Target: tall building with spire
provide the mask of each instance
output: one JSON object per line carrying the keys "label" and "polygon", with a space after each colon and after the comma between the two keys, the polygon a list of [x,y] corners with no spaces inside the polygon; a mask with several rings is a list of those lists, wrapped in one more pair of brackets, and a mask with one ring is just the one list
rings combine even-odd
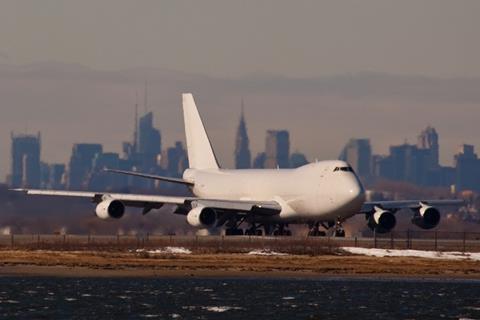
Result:
{"label": "tall building with spire", "polygon": [[249,141],[244,115],[244,104],[242,98],[241,105],[241,115],[239,125],[237,131],[235,149],[235,167],[238,169],[246,169],[251,167],[251,153],[249,149]]}

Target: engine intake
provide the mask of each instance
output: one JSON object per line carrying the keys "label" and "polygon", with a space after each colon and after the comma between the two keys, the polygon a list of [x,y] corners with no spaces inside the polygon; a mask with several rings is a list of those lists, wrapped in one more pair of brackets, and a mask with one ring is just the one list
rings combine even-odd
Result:
{"label": "engine intake", "polygon": [[187,221],[191,226],[198,227],[210,227],[214,226],[217,220],[217,215],[214,209],[202,206],[198,206],[189,211],[187,215]]}
{"label": "engine intake", "polygon": [[436,227],[439,223],[441,218],[439,210],[431,206],[426,205],[421,203],[419,208],[414,211],[414,215],[412,218],[412,223],[419,227],[423,229],[431,229]]}
{"label": "engine intake", "polygon": [[387,210],[377,207],[375,207],[375,212],[369,216],[368,221],[368,227],[378,233],[387,233],[395,227],[396,223],[396,219],[393,213]]}
{"label": "engine intake", "polygon": [[96,215],[101,219],[119,219],[124,215],[125,211],[125,206],[121,201],[112,199],[108,199],[103,201],[98,204],[95,210]]}

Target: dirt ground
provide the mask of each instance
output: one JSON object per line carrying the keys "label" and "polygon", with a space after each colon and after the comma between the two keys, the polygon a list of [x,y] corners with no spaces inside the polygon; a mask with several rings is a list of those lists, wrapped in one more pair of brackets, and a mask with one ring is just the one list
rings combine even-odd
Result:
{"label": "dirt ground", "polygon": [[279,277],[311,278],[322,277],[411,277],[442,278],[459,278],[480,279],[480,263],[468,260],[457,261],[402,257],[387,257],[381,258],[342,254],[329,254],[316,256],[300,255],[270,256],[259,256],[243,254],[151,254],[144,252],[74,251],[22,250],[0,250],[0,276],[49,276],[82,277],[124,276],[133,277]]}

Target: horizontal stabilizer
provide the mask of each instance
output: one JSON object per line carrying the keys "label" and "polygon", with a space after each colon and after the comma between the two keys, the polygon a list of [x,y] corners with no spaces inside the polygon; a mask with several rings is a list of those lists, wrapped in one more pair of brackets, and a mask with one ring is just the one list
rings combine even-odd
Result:
{"label": "horizontal stabilizer", "polygon": [[104,169],[104,171],[109,172],[123,174],[133,176],[142,177],[142,178],[158,180],[187,185],[192,186],[194,185],[194,183],[180,178],[176,178],[160,176],[156,175],[141,173],[128,171],[112,169]]}

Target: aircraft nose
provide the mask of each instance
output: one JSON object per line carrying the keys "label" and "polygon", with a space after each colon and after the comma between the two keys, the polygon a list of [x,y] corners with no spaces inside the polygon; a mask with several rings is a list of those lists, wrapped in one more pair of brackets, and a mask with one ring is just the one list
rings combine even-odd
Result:
{"label": "aircraft nose", "polygon": [[352,201],[356,201],[363,200],[365,196],[365,192],[363,187],[361,183],[358,178],[355,175],[349,182],[348,184],[347,193],[348,198]]}

